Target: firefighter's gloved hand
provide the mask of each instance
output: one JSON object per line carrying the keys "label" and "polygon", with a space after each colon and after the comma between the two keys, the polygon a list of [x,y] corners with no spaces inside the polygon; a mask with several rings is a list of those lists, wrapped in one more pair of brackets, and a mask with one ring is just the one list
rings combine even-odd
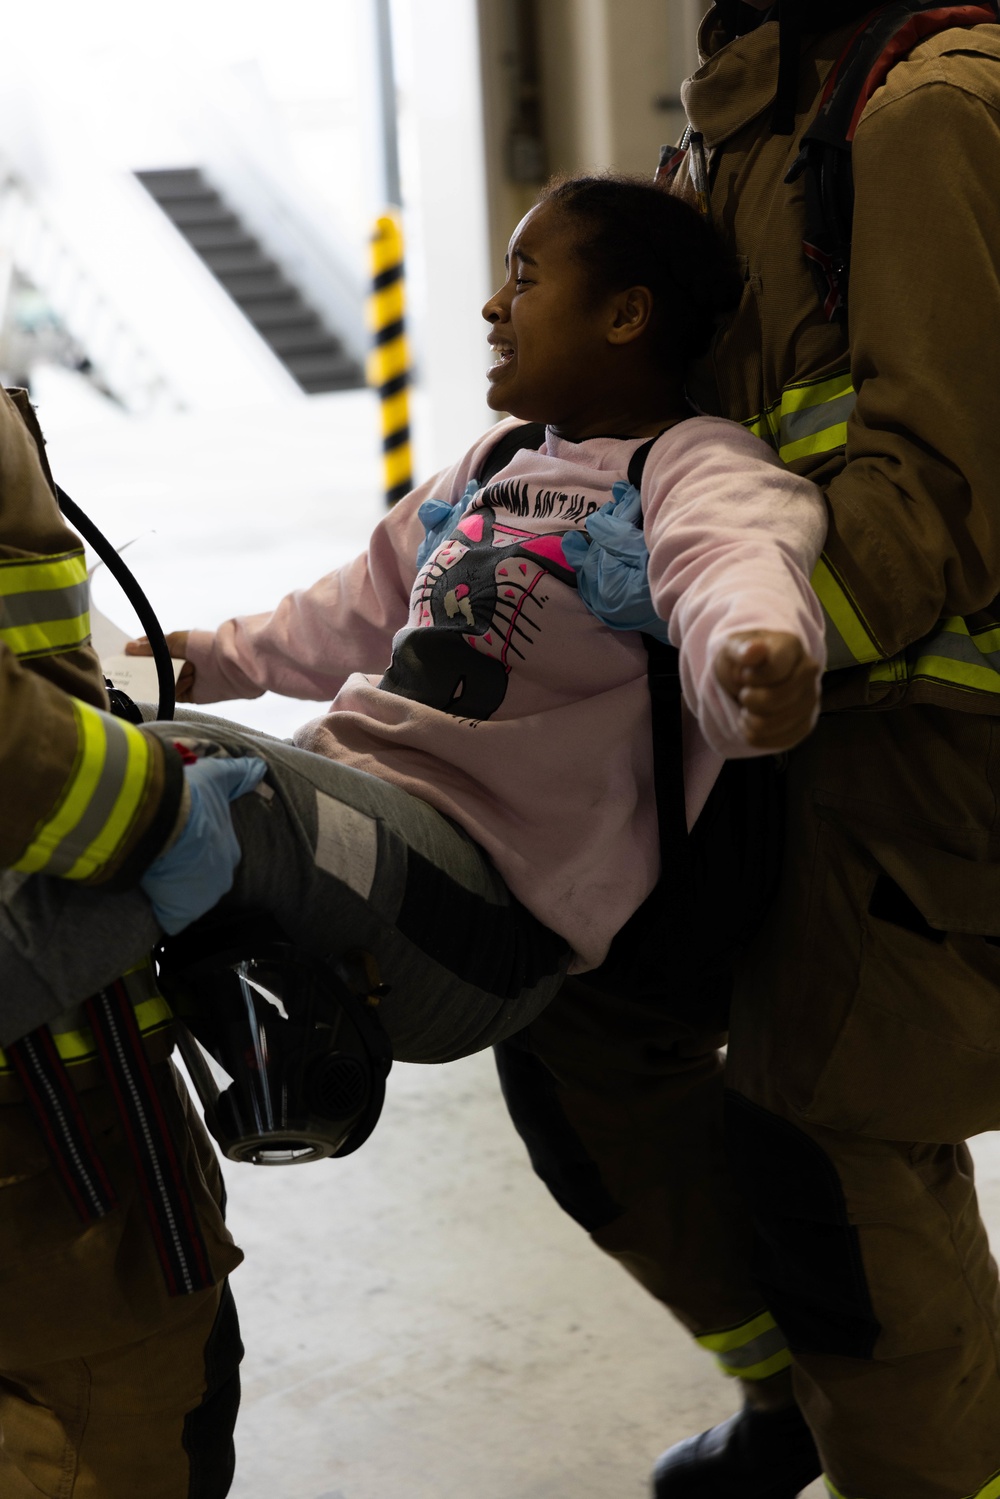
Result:
{"label": "firefighter's gloved hand", "polygon": [[453,504],[431,498],[421,504],[417,513],[425,529],[425,536],[417,549],[416,560],[418,571],[437,548],[449,537],[480,486],[477,480],[470,480],[462,497]]}
{"label": "firefighter's gloved hand", "polygon": [[585,525],[590,541],[579,531],[566,533],[562,542],[563,554],[576,573],[579,592],[587,608],[612,629],[641,631],[669,644],[668,626],[653,609],[648,580],[648,552],[643,531],[640,494],[637,488],[625,481],[617,481],[612,488],[613,499],[587,518]]}
{"label": "firefighter's gloved hand", "polygon": [[188,818],[175,842],[149,866],[139,883],[153,905],[154,916],[165,933],[174,934],[211,909],[231,887],[242,854],[233,826],[230,803],[254,788],[267,772],[266,760],[254,757],[205,758],[183,767],[191,802]]}

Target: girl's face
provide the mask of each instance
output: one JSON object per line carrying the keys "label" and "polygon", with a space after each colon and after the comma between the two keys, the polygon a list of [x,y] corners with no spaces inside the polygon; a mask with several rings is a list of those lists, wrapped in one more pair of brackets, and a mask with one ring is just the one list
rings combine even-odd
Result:
{"label": "girl's face", "polygon": [[567,437],[581,436],[588,425],[601,424],[602,408],[608,404],[610,342],[607,329],[615,322],[614,298],[595,296],[586,269],[573,253],[575,230],[574,219],[548,202],[534,207],[519,224],[511,239],[506,261],[508,273],[506,282],[485,304],[482,315],[492,326],[488,341],[498,357],[489,371],[488,406],[525,419],[554,425]]}

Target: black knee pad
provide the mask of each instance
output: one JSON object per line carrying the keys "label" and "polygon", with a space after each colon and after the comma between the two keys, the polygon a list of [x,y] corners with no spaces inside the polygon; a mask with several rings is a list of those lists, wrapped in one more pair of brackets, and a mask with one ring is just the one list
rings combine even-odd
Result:
{"label": "black knee pad", "polygon": [[768,1306],[793,1351],[870,1359],[881,1327],[873,1312],[856,1229],[849,1221],[843,1191],[834,1164],[816,1142],[792,1124],[731,1091],[726,1094],[726,1137],[728,1158],[738,1185],[748,1200],[755,1228],[753,1271]]}
{"label": "black knee pad", "polygon": [[591,1234],[619,1218],[624,1210],[607,1191],[598,1168],[566,1116],[558,1097],[556,1081],[547,1067],[516,1036],[493,1047],[504,1099],[514,1124],[527,1149],[533,1168],[562,1209]]}

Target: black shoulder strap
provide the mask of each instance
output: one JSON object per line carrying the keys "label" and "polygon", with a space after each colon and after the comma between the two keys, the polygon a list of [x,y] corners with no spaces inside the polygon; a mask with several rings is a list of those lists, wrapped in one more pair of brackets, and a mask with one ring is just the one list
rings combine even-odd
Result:
{"label": "black shoulder strap", "polygon": [[653,437],[634,451],[629,463],[627,473],[628,482],[636,488],[641,490],[641,482],[647,458],[657,438]]}
{"label": "black shoulder strap", "polygon": [[[480,486],[484,486],[511,461],[517,452],[526,449],[537,449],[541,447],[546,431],[544,423],[525,423],[507,431],[488,452],[476,476]],[[641,488],[641,481],[647,457],[656,440],[655,436],[635,450],[629,463],[627,474],[628,482],[637,488]]]}
{"label": "black shoulder strap", "polygon": [[[641,636],[647,653],[647,673],[651,710],[655,794],[661,862],[660,880],[654,897],[680,922],[677,930],[687,930],[691,888],[683,759],[682,696],[678,650],[674,647],[646,633]],[[658,438],[654,437],[639,446],[632,455],[627,472],[628,482],[639,490],[648,455]]]}
{"label": "black shoulder strap", "polygon": [[982,0],[969,4],[942,4],[940,0],[894,0],[865,17],[850,38],[828,79],[817,114],[803,136],[800,151],[785,181],[791,183],[804,173],[806,222],[803,250],[811,265],[827,321],[846,321],[854,196],[851,154],[854,135],[863,110],[892,67],[922,41],[944,30],[997,22],[997,0]]}
{"label": "black shoulder strap", "polygon": [[489,483],[491,479],[507,465],[518,451],[525,449],[539,449],[544,439],[546,429],[544,423],[525,423],[511,429],[501,436],[486,456],[476,477],[481,487]]}

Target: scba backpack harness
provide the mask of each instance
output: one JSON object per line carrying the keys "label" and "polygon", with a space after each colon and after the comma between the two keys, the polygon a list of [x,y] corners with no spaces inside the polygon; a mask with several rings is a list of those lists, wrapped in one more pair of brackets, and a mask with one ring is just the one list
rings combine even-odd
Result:
{"label": "scba backpack harness", "polygon": [[855,133],[864,109],[893,66],[907,56],[917,44],[945,30],[970,28],[1000,20],[1000,8],[995,2],[957,5],[921,4],[904,0],[876,9],[863,20],[852,35],[831,72],[816,115],[802,138],[801,150],[786,179],[788,183],[804,178],[806,224],[802,248],[811,266],[827,321],[845,321],[847,316],[854,193],[851,154]]}
{"label": "scba backpack harness", "polygon": [[[602,990],[659,1000],[678,1018],[690,1017],[704,1024],[706,1011],[724,1027],[733,961],[758,928],[773,895],[780,870],[784,799],[780,759],[772,756],[726,762],[692,830],[688,833],[684,782],[679,654],[675,647],[643,633],[652,715],[654,777],[661,862],[659,882],[643,904],[619,931],[602,966],[582,976],[583,981]],[[539,449],[545,438],[544,424],[530,422],[506,432],[489,452],[476,477],[481,490],[523,449]],[[641,491],[642,474],[655,437],[637,448],[628,466],[627,481]]]}
{"label": "scba backpack harness", "polygon": [[[812,270],[827,321],[847,321],[854,194],[851,155],[855,133],[865,107],[896,63],[903,60],[919,43],[945,30],[971,28],[1000,21],[1000,4],[993,0],[970,4],[941,5],[933,0],[899,0],[872,9],[856,26],[831,71],[816,115],[802,136],[800,151],[785,180],[790,184],[804,177],[805,229],[802,248]],[[710,217],[708,171],[703,136],[688,126],[678,146],[664,146],[655,180],[667,189],[688,162],[699,207]]]}

